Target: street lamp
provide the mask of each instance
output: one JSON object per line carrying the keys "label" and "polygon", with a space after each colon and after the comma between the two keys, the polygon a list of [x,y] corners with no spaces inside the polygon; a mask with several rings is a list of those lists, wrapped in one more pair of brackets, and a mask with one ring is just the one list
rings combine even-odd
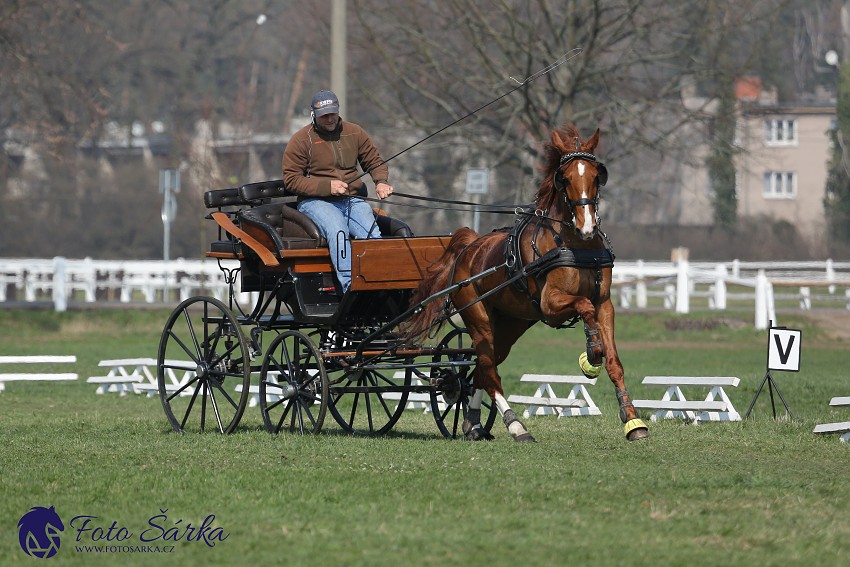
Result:
{"label": "street lamp", "polygon": [[828,50],[824,57],[826,64],[830,66],[837,66],[839,59],[837,52],[833,50]]}

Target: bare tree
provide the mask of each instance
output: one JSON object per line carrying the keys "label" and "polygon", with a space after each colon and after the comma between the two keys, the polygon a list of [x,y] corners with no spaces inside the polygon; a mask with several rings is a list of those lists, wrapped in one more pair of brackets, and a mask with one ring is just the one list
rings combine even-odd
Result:
{"label": "bare tree", "polygon": [[[735,76],[752,70],[774,44],[770,37],[784,5],[773,0],[690,0],[679,2],[659,0],[478,1],[474,0],[408,1],[354,0],[361,34],[353,34],[363,55],[355,84],[391,115],[395,124],[424,133],[474,110],[578,47],[582,54],[458,125],[455,138],[444,138],[441,143],[456,143],[465,148],[467,160],[481,160],[496,168],[520,170],[520,175],[500,175],[531,192],[534,166],[549,129],[570,120],[588,135],[598,126],[603,130],[602,152],[614,171],[610,190],[621,216],[665,211],[665,202],[679,189],[676,171],[680,164],[704,160],[704,146],[718,95],[731,89]],[[510,188],[501,187],[505,201],[518,194]],[[446,183],[428,183],[432,187],[446,187]]]}

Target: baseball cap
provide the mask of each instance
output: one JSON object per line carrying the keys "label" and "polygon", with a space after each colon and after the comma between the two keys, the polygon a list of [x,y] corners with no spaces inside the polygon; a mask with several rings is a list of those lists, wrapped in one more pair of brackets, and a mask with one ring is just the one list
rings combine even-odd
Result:
{"label": "baseball cap", "polygon": [[311,107],[316,117],[332,113],[339,113],[339,101],[337,95],[328,90],[319,90],[313,97]]}

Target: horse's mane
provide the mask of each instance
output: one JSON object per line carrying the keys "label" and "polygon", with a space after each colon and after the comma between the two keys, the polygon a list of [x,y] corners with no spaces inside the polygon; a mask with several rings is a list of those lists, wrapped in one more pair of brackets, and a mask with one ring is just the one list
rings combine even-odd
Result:
{"label": "horse's mane", "polygon": [[[542,175],[534,200],[536,208],[542,210],[549,210],[553,204],[556,193],[554,185],[554,174],[560,165],[560,160],[563,153],[562,149],[556,147],[551,139],[544,144],[544,152],[542,161],[539,169]],[[567,124],[557,130],[559,137],[563,140],[571,140],[581,136],[575,126],[571,124]]]}

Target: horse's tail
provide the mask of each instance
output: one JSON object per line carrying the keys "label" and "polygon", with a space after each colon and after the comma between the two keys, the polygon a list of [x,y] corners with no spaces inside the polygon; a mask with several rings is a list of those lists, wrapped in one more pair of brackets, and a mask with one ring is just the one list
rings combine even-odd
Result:
{"label": "horse's tail", "polygon": [[[411,306],[415,305],[450,286],[452,282],[450,280],[454,270],[457,257],[468,245],[480,236],[470,228],[462,228],[455,232],[441,258],[428,267],[424,276],[411,299]],[[436,299],[423,306],[423,308],[412,316],[403,327],[403,335],[408,339],[419,337],[431,329],[443,305],[443,301]],[[435,332],[443,324],[442,320],[436,324]]]}

